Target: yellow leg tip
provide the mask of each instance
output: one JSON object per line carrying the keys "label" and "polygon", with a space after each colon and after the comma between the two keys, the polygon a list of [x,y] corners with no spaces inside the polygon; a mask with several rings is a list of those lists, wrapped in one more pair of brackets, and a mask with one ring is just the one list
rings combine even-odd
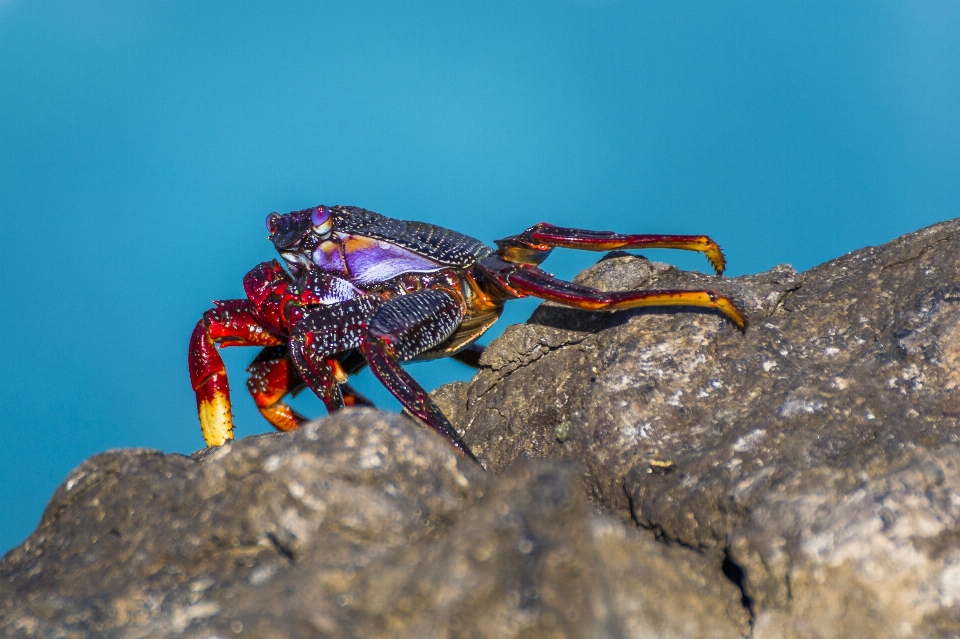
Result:
{"label": "yellow leg tip", "polygon": [[208,447],[220,446],[233,438],[233,431],[232,418],[229,398],[225,395],[220,393],[214,393],[210,399],[198,402],[198,413],[204,438]]}
{"label": "yellow leg tip", "polygon": [[745,330],[748,323],[746,318],[736,306],[725,297],[718,297],[715,302],[715,307],[736,325],[741,330]]}
{"label": "yellow leg tip", "polygon": [[725,269],[725,258],[719,246],[714,242],[708,238],[703,251],[718,275],[722,275]]}

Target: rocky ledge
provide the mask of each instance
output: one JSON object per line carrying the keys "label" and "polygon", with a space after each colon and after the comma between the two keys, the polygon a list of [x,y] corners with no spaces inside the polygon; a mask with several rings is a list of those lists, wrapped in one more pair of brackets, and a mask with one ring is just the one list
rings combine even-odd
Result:
{"label": "rocky ledge", "polygon": [[474,380],[439,388],[435,397],[491,473],[456,455],[446,443],[401,416],[351,410],[292,433],[253,437],[188,457],[143,450],[112,451],[89,459],[70,475],[54,496],[37,531],[0,561],[0,635],[18,637],[684,637],[960,637],[960,221],[949,221],[799,273],[784,265],[754,276],[720,280],[619,253],[580,274],[578,281],[605,289],[712,287],[741,302],[752,324],[744,334],[716,315],[699,312],[584,313],[544,304],[525,325],[511,327],[487,349]]}

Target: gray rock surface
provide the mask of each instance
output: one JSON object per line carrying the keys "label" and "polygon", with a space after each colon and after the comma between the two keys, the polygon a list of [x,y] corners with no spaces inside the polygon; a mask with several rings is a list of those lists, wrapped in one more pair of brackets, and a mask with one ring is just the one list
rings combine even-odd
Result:
{"label": "gray rock surface", "polygon": [[91,458],[74,471],[55,494],[36,533],[0,561],[0,635],[16,637],[190,637],[533,637],[741,637],[749,627],[736,587],[713,574],[711,560],[681,548],[666,546],[613,520],[596,515],[583,498],[577,469],[567,462],[525,461],[499,479],[456,454],[446,442],[403,417],[368,411],[348,411],[291,433],[253,437],[189,457],[139,450],[113,451]]}
{"label": "gray rock surface", "polygon": [[745,333],[710,313],[629,311],[612,314],[586,313],[543,304],[526,325],[511,327],[489,347],[472,382],[443,386],[434,396],[490,471],[482,472],[430,432],[397,415],[351,410],[293,433],[258,436],[189,457],[140,450],[114,451],[92,458],[72,473],[54,496],[36,533],[0,561],[0,635],[19,637],[626,637],[960,637],[960,221],[951,221],[848,255],[800,274],[785,265],[757,275],[725,280],[682,271],[635,256],[613,254],[577,278],[601,289],[713,287],[740,301],[752,324]]}
{"label": "gray rock surface", "polygon": [[446,387],[439,396],[476,453],[496,473],[527,457],[574,459],[583,464],[586,490],[604,509],[670,540],[712,556],[744,590],[744,600],[753,616],[753,637],[960,637],[960,429],[960,221],[941,223],[878,247],[865,248],[801,274],[784,265],[758,275],[727,280],[683,272],[633,256],[613,256],[581,274],[578,280],[604,289],[713,287],[741,301],[752,324],[744,335],[718,316],[695,312],[586,314],[544,304],[525,326],[513,326],[484,354],[481,372],[469,383]]}

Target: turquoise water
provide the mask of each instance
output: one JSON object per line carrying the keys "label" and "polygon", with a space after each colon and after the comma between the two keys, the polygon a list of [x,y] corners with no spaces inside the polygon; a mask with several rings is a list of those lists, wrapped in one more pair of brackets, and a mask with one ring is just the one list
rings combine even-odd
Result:
{"label": "turquoise water", "polygon": [[[0,266],[2,270],[0,377],[0,552],[20,542],[34,527],[50,494],[72,468],[91,454],[115,447],[146,447],[189,453],[202,445],[185,363],[188,334],[211,299],[239,297],[245,270],[273,256],[263,228],[264,215],[324,203],[356,204],[392,216],[441,223],[489,242],[540,221],[625,232],[709,233],[724,246],[733,276],[788,262],[801,269],[960,213],[960,5],[955,2],[431,2],[427,3],[47,2],[0,0]],[[410,368],[427,387],[470,375],[452,361]],[[238,437],[268,430],[248,399],[238,392],[235,407]],[[597,257],[557,251],[544,268],[568,278]],[[233,348],[225,358],[238,390],[253,350]],[[650,257],[706,271],[702,257],[651,251]],[[358,386],[384,406],[397,406],[364,375]],[[500,327],[526,318],[534,304],[515,304]],[[319,402],[305,397],[298,404],[306,413],[323,414]]]}

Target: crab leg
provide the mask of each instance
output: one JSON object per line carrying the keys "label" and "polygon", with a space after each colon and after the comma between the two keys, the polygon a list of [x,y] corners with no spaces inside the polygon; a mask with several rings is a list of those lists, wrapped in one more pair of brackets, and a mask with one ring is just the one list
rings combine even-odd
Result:
{"label": "crab leg", "polygon": [[[310,420],[282,401],[287,394],[295,396],[307,386],[298,372],[287,345],[264,348],[246,370],[251,374],[247,381],[247,387],[261,414],[278,430],[284,432],[296,429]],[[344,405],[348,407],[359,406],[375,406],[372,402],[348,384],[339,384]]]}
{"label": "crab leg", "polygon": [[440,410],[425,391],[400,365],[400,361],[408,361],[432,347],[441,343],[457,329],[465,313],[464,304],[454,295],[446,291],[431,289],[394,298],[377,311],[370,323],[362,348],[372,372],[413,416],[441,434],[462,454],[476,461],[475,457]]}
{"label": "crab leg", "polygon": [[189,364],[192,386],[196,393],[198,412],[203,435],[208,446],[218,446],[233,438],[233,429],[226,369],[216,347],[257,345],[270,346],[281,344],[282,340],[262,326],[254,316],[251,302],[247,300],[227,300],[215,302],[215,308],[206,311],[196,326],[191,337],[189,349]]}
{"label": "crab leg", "polygon": [[[337,358],[344,371],[348,376],[356,374],[366,367],[366,361],[358,348],[341,354]],[[374,403],[356,390],[348,383],[341,383],[340,388],[344,401],[346,407],[360,406],[375,407]]]}
{"label": "crab leg", "polygon": [[370,400],[347,383],[340,384],[341,395],[342,395],[344,401],[345,407],[361,407],[359,406],[374,408],[375,404]]}
{"label": "crab leg", "polygon": [[608,251],[616,249],[662,248],[690,250],[704,253],[718,274],[722,274],[725,267],[725,259],[719,246],[710,238],[706,236],[649,234],[643,235],[623,235],[606,231],[595,231],[558,227],[543,222],[513,238],[540,250],[549,250],[555,247],[600,251]]}
{"label": "crab leg", "polygon": [[293,364],[287,347],[283,345],[264,348],[246,370],[251,374],[247,381],[247,388],[264,418],[279,431],[294,430],[308,421],[306,417],[294,410],[281,400],[288,394],[295,394],[306,386]]}
{"label": "crab leg", "polygon": [[305,382],[324,404],[328,412],[332,413],[340,410],[346,406],[340,387],[341,381],[346,381],[346,376],[342,375],[336,359],[332,357],[319,358],[315,359],[304,353],[303,347],[296,345],[291,348],[291,354],[297,368]]}
{"label": "crab leg", "polygon": [[523,267],[509,273],[506,277],[508,285],[517,292],[581,309],[609,311],[640,307],[688,306],[716,309],[741,329],[745,329],[748,321],[735,305],[722,294],[707,290],[666,290],[603,292],[591,288],[557,279],[536,268]]}
{"label": "crab leg", "polygon": [[[336,355],[360,347],[368,319],[384,302],[382,297],[370,295],[327,306],[321,306],[305,309],[303,319],[296,324],[290,340],[290,353],[299,373],[305,382],[324,403],[330,413],[344,408],[346,403],[339,384],[346,384],[348,374]],[[358,403],[370,403],[350,388],[352,397],[357,396],[364,401]]]}

